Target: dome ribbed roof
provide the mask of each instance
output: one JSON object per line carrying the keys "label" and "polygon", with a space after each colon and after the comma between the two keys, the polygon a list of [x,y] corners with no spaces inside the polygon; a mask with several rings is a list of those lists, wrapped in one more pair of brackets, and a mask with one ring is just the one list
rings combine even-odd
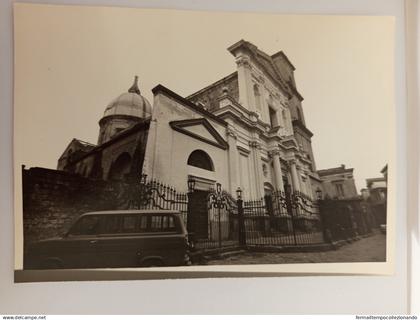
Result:
{"label": "dome ribbed roof", "polygon": [[104,117],[122,115],[137,117],[143,119],[151,117],[152,112],[152,108],[150,104],[147,99],[142,96],[138,87],[138,77],[136,76],[133,84],[127,92],[122,94],[112,101],[106,108],[104,113]]}

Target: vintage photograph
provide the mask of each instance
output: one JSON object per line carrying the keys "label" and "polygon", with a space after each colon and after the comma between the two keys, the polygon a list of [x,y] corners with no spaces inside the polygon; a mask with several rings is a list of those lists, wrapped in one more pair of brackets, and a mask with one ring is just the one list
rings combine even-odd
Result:
{"label": "vintage photograph", "polygon": [[16,270],[171,267],[190,268],[203,266],[286,265],[302,264],[390,262],[388,253],[393,210],[387,209],[394,148],[393,20],[386,17],[303,16],[264,14],[18,4],[14,8],[15,30],[15,61],[14,140],[16,199]]}

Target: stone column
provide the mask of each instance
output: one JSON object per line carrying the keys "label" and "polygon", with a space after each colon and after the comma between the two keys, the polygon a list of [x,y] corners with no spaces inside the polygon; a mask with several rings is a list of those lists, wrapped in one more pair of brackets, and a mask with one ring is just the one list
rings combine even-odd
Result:
{"label": "stone column", "polygon": [[280,191],[284,191],[283,179],[282,174],[280,159],[280,150],[278,149],[276,149],[270,152],[273,158],[273,163],[275,179],[275,186],[276,190]]}
{"label": "stone column", "polygon": [[239,185],[238,174],[238,161],[237,140],[237,136],[234,128],[229,126],[227,129],[227,140],[229,147],[228,158],[229,172],[230,194],[235,195],[236,190]]}
{"label": "stone column", "polygon": [[244,107],[250,111],[255,112],[255,99],[253,91],[252,82],[251,69],[251,65],[249,59],[249,57],[245,56],[239,56],[236,61],[237,65],[238,77],[239,97],[239,101],[242,105]]}
{"label": "stone column", "polygon": [[291,172],[292,184],[294,191],[300,191],[300,184],[297,170],[296,161],[297,160],[291,160],[290,163]]}

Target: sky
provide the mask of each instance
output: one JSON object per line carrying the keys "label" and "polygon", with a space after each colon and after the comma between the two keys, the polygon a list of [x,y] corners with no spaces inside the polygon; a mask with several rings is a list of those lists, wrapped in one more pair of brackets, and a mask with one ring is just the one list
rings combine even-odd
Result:
{"label": "sky", "polygon": [[295,77],[298,90],[304,98],[303,107],[307,127],[314,133],[312,141],[317,170],[343,165],[354,168],[357,190],[366,186],[365,179],[381,176],[380,171],[391,156],[394,127],[394,20],[389,17],[325,16],[283,15],[92,7],[17,4],[14,11],[15,27],[14,153],[16,166],[56,168],[58,159],[73,137],[93,143],[97,142],[99,127],[98,123],[108,103],[131,86],[134,76],[138,74],[141,93],[152,103],[152,88],[160,83],[182,96],[186,96],[227,75],[236,70],[234,58],[226,49],[241,39],[249,41],[270,55],[282,50],[296,68]]}

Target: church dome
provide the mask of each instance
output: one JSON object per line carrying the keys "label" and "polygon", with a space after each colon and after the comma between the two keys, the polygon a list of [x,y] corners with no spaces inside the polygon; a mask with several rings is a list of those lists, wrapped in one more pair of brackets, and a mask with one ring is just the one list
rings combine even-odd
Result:
{"label": "church dome", "polygon": [[133,84],[128,91],[122,94],[112,101],[106,108],[103,117],[116,116],[126,116],[135,117],[143,119],[150,118],[152,113],[152,108],[150,104],[146,98],[141,95],[138,85],[138,77],[136,76]]}

